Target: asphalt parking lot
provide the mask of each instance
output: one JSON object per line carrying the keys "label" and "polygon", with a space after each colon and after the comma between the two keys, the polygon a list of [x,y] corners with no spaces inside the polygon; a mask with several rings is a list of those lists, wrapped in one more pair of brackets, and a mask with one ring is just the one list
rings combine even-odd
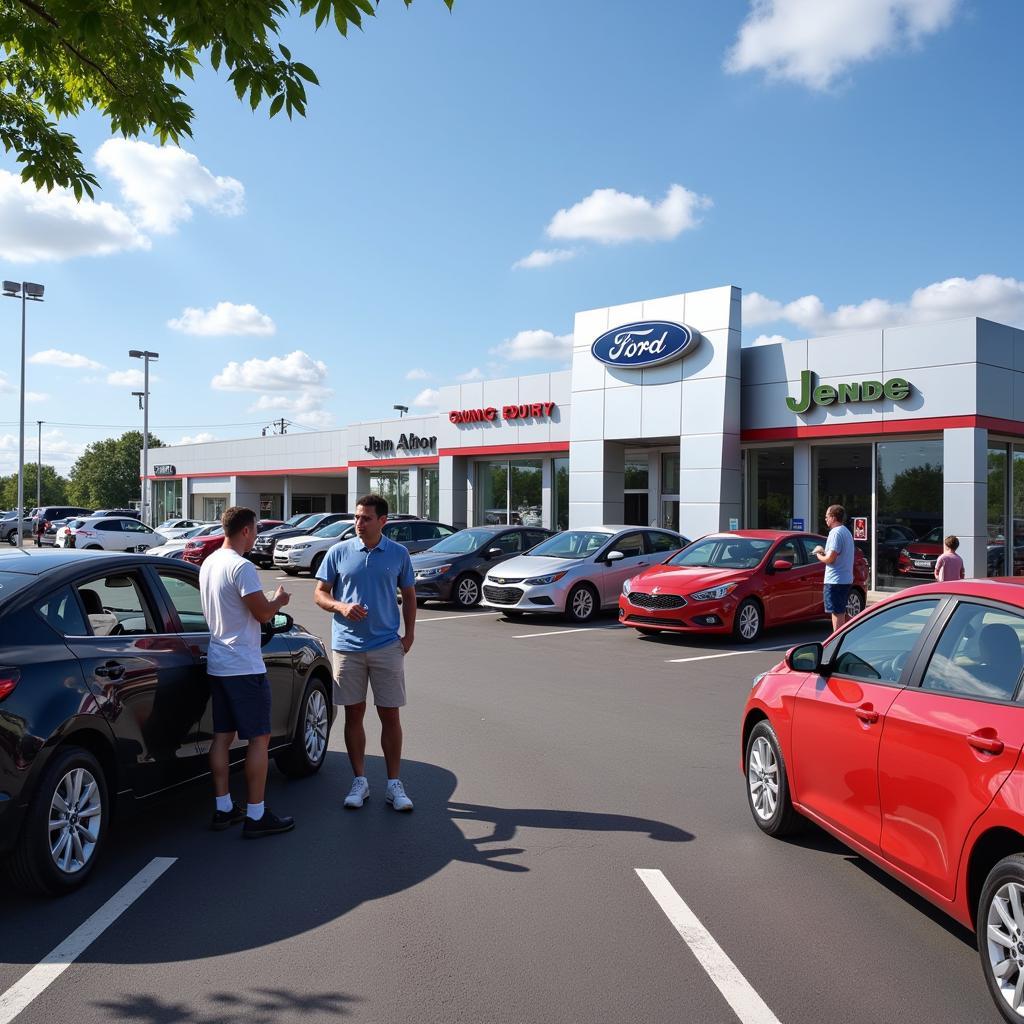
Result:
{"label": "asphalt parking lot", "polygon": [[[825,634],[824,624],[765,634],[752,650],[725,640],[642,638],[606,617],[582,629],[551,619],[507,621],[495,613],[430,606],[420,611],[416,643],[409,657],[404,780],[417,809],[407,816],[385,806],[376,723],[368,719],[371,801],[359,812],[340,808],[351,778],[339,728],[332,734],[328,760],[319,777],[290,783],[272,768],[267,803],[298,820],[295,832],[260,843],[242,843],[238,832],[209,833],[210,793],[201,783],[120,822],[105,864],[83,891],[58,901],[40,901],[0,887],[0,1023],[62,1020],[208,1024],[296,1021],[451,1022],[662,1022],[819,1024],[823,1021],[995,1021],[970,935],[818,830],[789,843],[766,839],[750,821],[739,764],[738,717],[753,675],[778,660],[784,647]],[[162,872],[64,971],[36,966],[157,857]],[[327,638],[328,618],[313,605],[310,579],[285,579],[295,620]],[[280,581],[268,570],[260,572],[269,590]]]}

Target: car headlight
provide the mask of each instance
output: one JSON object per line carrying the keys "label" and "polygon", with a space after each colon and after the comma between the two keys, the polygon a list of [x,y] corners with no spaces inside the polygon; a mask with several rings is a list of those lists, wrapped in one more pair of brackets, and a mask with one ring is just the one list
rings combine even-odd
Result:
{"label": "car headlight", "polygon": [[308,543],[304,543],[302,544],[294,544],[290,546],[287,550],[296,551],[304,550],[310,547],[312,545]]}
{"label": "car headlight", "polygon": [[728,583],[691,594],[691,599],[697,601],[720,600],[737,587],[738,583]]}
{"label": "car headlight", "polygon": [[450,571],[452,566],[450,563],[437,566],[424,568],[415,570],[415,579],[430,579],[444,574]]}
{"label": "car headlight", "polygon": [[632,579],[628,579],[624,581],[622,588],[622,595],[627,596],[631,593],[632,587]]}
{"label": "car headlight", "polygon": [[530,578],[523,581],[527,585],[546,585],[551,584],[560,580],[567,574],[567,570],[563,570],[552,574]]}
{"label": "car headlight", "polygon": [[904,547],[900,551],[900,556],[908,558],[910,557],[908,549]]}
{"label": "car headlight", "polygon": [[761,681],[770,673],[767,672],[763,672],[758,674],[753,678],[752,683],[752,689],[756,688]]}

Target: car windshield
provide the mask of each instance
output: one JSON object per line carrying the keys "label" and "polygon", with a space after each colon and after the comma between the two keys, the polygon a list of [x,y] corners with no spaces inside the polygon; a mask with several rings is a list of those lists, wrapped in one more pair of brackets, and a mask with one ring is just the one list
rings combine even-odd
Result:
{"label": "car windshield", "polygon": [[34,581],[37,577],[31,574],[0,571],[0,603],[13,594]]}
{"label": "car windshield", "polygon": [[295,526],[312,517],[310,513],[303,513],[301,514],[296,514],[289,518],[284,524],[286,526]]}
{"label": "car windshield", "polygon": [[160,524],[156,529],[171,528],[175,528],[180,521],[176,519],[169,519]]}
{"label": "car windshield", "polygon": [[84,519],[74,519],[67,524],[69,528],[74,529],[80,528],[85,524],[86,520]]}
{"label": "car windshield", "polygon": [[701,567],[731,569],[751,569],[757,566],[773,543],[771,539],[756,539],[739,537],[731,535],[722,535],[705,538],[692,544],[669,559],[666,564],[685,567]]}
{"label": "car windshield", "polygon": [[348,528],[353,525],[350,521],[342,520],[317,529],[313,533],[314,536],[324,538],[338,537]]}
{"label": "car windshield", "polygon": [[563,531],[532,549],[530,555],[571,559],[582,559],[593,555],[609,541],[612,535],[608,533],[584,531]]}
{"label": "car windshield", "polygon": [[942,527],[936,527],[918,539],[918,542],[922,543],[939,544],[943,542]]}
{"label": "car windshield", "polygon": [[487,542],[495,538],[493,531],[466,529],[457,532],[441,540],[428,550],[432,553],[438,552],[442,553],[465,554],[475,551]]}

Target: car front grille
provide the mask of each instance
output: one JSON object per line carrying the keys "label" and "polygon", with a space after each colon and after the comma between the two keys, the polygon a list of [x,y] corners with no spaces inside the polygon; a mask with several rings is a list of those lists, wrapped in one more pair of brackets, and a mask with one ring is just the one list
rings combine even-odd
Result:
{"label": "car front grille", "polygon": [[503,585],[512,584],[517,584],[523,582],[523,578],[506,578],[494,576],[489,576],[489,582]]}
{"label": "car front grille", "polygon": [[494,587],[485,585],[483,588],[483,593],[486,599],[496,604],[511,605],[519,603],[523,595],[522,591],[518,589],[509,587]]}
{"label": "car front grille", "polygon": [[685,598],[677,595],[667,594],[651,594],[634,591],[627,595],[627,600],[636,607],[655,610],[665,610],[683,608],[687,603]]}
{"label": "car front grille", "polygon": [[627,613],[623,621],[631,625],[637,623],[648,623],[665,627],[678,626],[686,623],[681,620],[677,622],[654,616],[631,613]]}

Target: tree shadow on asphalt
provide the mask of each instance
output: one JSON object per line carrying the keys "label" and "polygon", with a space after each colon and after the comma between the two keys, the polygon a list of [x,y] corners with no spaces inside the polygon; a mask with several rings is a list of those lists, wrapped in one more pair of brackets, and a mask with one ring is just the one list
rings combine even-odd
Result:
{"label": "tree shadow on asphalt", "polygon": [[326,1019],[351,1014],[350,1004],[358,1002],[357,998],[340,993],[298,993],[281,989],[254,989],[247,992],[215,993],[205,996],[207,1002],[215,1005],[208,1010],[188,1003],[165,1001],[150,995],[126,996],[112,1001],[97,1001],[92,1004],[113,1021],[126,1020],[143,1024],[272,1024],[286,1014],[293,1020],[300,1013],[304,1020]]}
{"label": "tree shadow on asphalt", "polygon": [[[101,936],[80,958],[94,963],[147,963],[187,961],[271,945],[335,921],[363,904],[401,894],[458,861],[519,875],[529,872],[530,845],[508,846],[522,828],[581,833],[639,833],[659,842],[683,843],[695,836],[669,823],[630,816],[573,810],[498,807],[451,801],[458,780],[450,770],[425,762],[403,761],[403,779],[417,806],[413,814],[398,814],[385,804],[383,758],[366,758],[372,796],[364,809],[345,811],[340,804],[351,778],[345,753],[331,751],[318,777],[290,782],[273,770],[268,780],[267,804],[278,813],[295,815],[295,831],[258,842],[242,842],[239,827],[219,834],[209,831],[210,805],[209,782],[193,785],[118,823],[105,862],[83,890],[61,900],[57,940],[65,936],[67,920],[81,921],[155,855],[179,858],[129,914],[146,914],[150,923],[132,930],[133,942],[117,941],[118,927]],[[4,894],[4,933],[27,935],[45,927],[38,913],[54,905],[47,901]],[[487,835],[467,839],[458,822],[491,826]],[[20,962],[34,961],[5,943],[5,952]],[[237,797],[245,783],[235,775],[231,783]]]}

